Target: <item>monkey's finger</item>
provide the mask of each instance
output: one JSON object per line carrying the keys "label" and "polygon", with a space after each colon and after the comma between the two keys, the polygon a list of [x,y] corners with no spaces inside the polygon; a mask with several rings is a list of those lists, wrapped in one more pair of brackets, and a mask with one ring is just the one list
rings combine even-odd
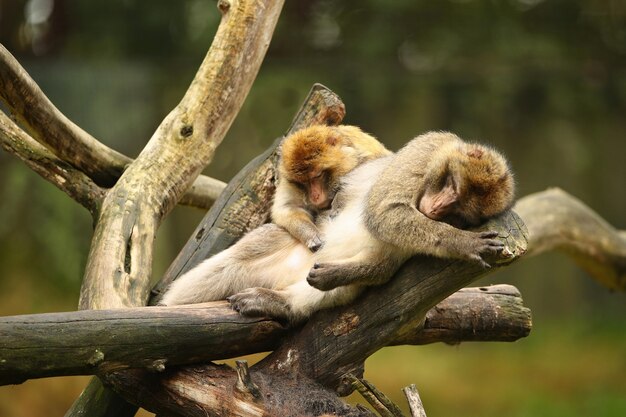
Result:
{"label": "monkey's finger", "polygon": [[313,252],[315,252],[321,248],[323,242],[322,241],[319,237],[314,237],[307,242],[307,247]]}
{"label": "monkey's finger", "polygon": [[492,251],[499,251],[503,250],[505,246],[504,243],[498,240],[487,240],[485,241],[484,241],[486,249]]}
{"label": "monkey's finger", "polygon": [[471,256],[470,259],[480,264],[483,268],[487,269],[491,268],[491,265],[484,261],[484,259],[479,255],[475,254]]}
{"label": "monkey's finger", "polygon": [[487,231],[483,232],[480,232],[480,238],[485,239],[493,238],[498,237],[499,233],[496,231]]}

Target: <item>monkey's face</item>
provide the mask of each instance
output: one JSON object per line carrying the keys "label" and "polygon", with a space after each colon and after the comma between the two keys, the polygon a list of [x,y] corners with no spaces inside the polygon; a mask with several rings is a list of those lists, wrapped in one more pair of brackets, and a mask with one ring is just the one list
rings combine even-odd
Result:
{"label": "monkey's face", "polygon": [[318,210],[323,210],[329,208],[335,195],[335,191],[330,186],[330,182],[329,180],[331,176],[328,171],[317,171],[311,172],[308,180],[304,185],[309,203]]}
{"label": "monkey's face", "polygon": [[427,186],[417,205],[418,210],[427,217],[433,220],[447,223],[458,228],[465,228],[479,225],[482,221],[480,213],[480,207],[471,199],[467,199],[468,194],[467,189],[467,182],[455,170],[449,167],[440,170],[441,174],[438,179],[432,179],[427,182]]}

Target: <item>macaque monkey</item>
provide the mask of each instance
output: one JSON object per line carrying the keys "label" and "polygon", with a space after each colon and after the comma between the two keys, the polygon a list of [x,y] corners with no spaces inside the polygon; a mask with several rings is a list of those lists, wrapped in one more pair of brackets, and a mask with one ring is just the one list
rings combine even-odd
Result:
{"label": "macaque monkey", "polygon": [[306,319],[315,311],[351,302],[365,287],[385,283],[407,259],[416,254],[429,254],[442,257],[469,260],[488,267],[483,257],[499,252],[503,247],[495,232],[473,232],[456,228],[474,226],[507,210],[512,205],[514,182],[505,159],[494,150],[480,145],[466,143],[452,133],[432,132],[415,138],[395,155],[378,158],[360,165],[341,178],[340,190],[333,201],[333,209],[319,214],[316,224],[325,241],[316,253],[311,252],[306,245],[275,224],[267,224],[250,232],[230,248],[205,261],[175,281],[165,294],[161,302],[166,305],[194,303],[220,299],[227,297],[234,309],[245,315],[274,317],[296,323]]}
{"label": "macaque monkey", "polygon": [[344,125],[334,127],[316,125],[298,131],[286,138],[281,145],[281,157],[279,162],[277,187],[271,212],[272,222],[287,229],[293,236],[313,251],[318,250],[322,244],[323,238],[315,222],[316,215],[329,208],[340,186],[340,179],[359,165],[372,159],[391,154],[380,142],[357,127]]}
{"label": "macaque monkey", "polygon": [[[513,203],[514,191],[513,176],[505,158],[492,148],[477,144],[466,143],[454,134],[443,132],[429,132],[412,140],[394,156],[391,163],[383,169],[365,197],[363,220],[373,239],[391,244],[399,253],[425,254],[446,258],[461,259],[479,263],[486,268],[491,267],[482,257],[502,251],[503,245],[496,239],[497,231],[475,232],[461,229],[477,226],[509,209]],[[375,284],[386,281],[396,270],[390,271],[375,258],[368,261],[361,260],[351,261],[342,260],[326,263],[316,263],[308,275],[308,283],[321,290],[328,290],[339,286],[371,280],[368,276],[373,270],[379,275],[373,280]]]}

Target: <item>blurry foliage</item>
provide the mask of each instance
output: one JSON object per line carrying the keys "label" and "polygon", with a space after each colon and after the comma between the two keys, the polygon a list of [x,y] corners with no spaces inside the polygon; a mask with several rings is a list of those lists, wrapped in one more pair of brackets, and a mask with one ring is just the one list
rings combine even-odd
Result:
{"label": "blurry foliage", "polygon": [[[395,150],[418,133],[435,129],[451,130],[464,137],[494,144],[510,157],[521,195],[558,185],[582,199],[616,227],[626,230],[626,3],[615,0],[482,0],[417,1],[413,0],[303,0],[287,1],[261,71],[239,115],[206,173],[226,181],[284,132],[311,85],[320,81],[338,93],[347,105],[346,123],[359,124]],[[369,379],[396,390],[400,385],[390,369],[408,373],[401,383],[417,382],[427,409],[434,415],[626,415],[626,405],[616,386],[626,384],[624,317],[626,312],[624,294],[609,294],[561,255],[553,254],[519,263],[480,283],[509,282],[519,287],[534,314],[535,328],[528,339],[514,344],[479,344],[448,350],[439,347],[385,349],[369,361]],[[104,143],[133,157],[138,154],[164,117],[181,98],[209,46],[220,19],[213,0],[166,1],[0,0],[0,40],[15,56],[64,114]],[[74,309],[91,236],[91,220],[84,210],[12,157],[0,151],[0,313],[13,314]],[[166,220],[159,233],[154,274],[157,279],[192,232],[203,212],[179,206]],[[25,407],[0,408],[0,415],[29,416],[39,414]],[[0,388],[0,396],[21,398],[19,388]],[[561,375],[552,385],[537,384],[544,375]],[[562,334],[564,321],[586,331]],[[45,381],[27,383],[23,388],[45,386]],[[615,338],[604,340],[599,325]],[[415,361],[415,367],[406,367],[403,361]],[[546,369],[561,362],[563,369]]]}

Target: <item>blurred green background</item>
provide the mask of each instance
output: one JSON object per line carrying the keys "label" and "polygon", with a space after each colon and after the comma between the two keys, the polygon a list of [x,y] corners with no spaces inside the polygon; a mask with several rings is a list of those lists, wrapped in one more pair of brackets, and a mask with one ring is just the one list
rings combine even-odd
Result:
{"label": "blurred green background", "polygon": [[[312,84],[320,81],[340,95],[348,107],[345,122],[360,125],[394,150],[420,132],[437,129],[451,130],[463,137],[493,144],[508,156],[515,171],[520,196],[557,185],[586,202],[615,227],[626,230],[626,3],[622,1],[526,0],[478,1],[467,0],[417,1],[413,0],[287,1],[261,71],[244,106],[206,173],[226,181],[284,132]],[[529,337],[518,342],[386,348],[376,354],[366,363],[366,377],[403,405],[401,387],[416,383],[429,416],[626,416],[626,297],[603,289],[559,253],[522,261],[479,282],[516,284],[533,313],[534,327]],[[163,118],[180,100],[209,46],[220,18],[214,0],[156,1],[0,0],[0,40],[15,56],[63,113],[107,145],[135,157]],[[0,315],[75,310],[92,229],[88,213],[13,157],[0,150]],[[86,383],[86,376],[31,381],[19,386],[0,387],[0,416],[62,416]],[[199,210],[179,206],[160,228],[154,271],[158,279],[204,214]]]}

